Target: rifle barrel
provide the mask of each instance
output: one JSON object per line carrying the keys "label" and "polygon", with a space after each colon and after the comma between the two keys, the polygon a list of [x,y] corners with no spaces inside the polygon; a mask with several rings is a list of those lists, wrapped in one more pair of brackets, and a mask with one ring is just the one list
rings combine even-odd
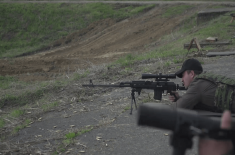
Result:
{"label": "rifle barrel", "polygon": [[85,84],[81,86],[86,87],[121,87],[123,86],[117,85],[95,85],[89,84]]}

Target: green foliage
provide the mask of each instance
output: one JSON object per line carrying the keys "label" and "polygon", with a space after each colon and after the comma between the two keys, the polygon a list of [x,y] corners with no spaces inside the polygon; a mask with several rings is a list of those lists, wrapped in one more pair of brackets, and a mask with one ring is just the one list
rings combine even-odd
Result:
{"label": "green foliage", "polygon": [[73,143],[73,139],[76,137],[88,132],[89,132],[94,128],[92,127],[88,127],[90,128],[86,128],[79,131],[77,133],[73,132],[68,133],[65,135],[66,139],[64,141],[63,139],[63,143],[66,145],[70,145],[69,144]]}
{"label": "green foliage", "polygon": [[168,67],[170,66],[170,62],[168,61],[164,63],[166,64],[163,66]]}
{"label": "green foliage", "polygon": [[124,75],[128,73],[133,69],[131,68],[125,67],[125,69],[120,72],[123,76]]}
{"label": "green foliage", "polygon": [[215,49],[217,47],[207,46],[202,48],[204,49],[202,50],[205,50],[206,51]]}
{"label": "green foliage", "polygon": [[2,119],[0,119],[0,128],[3,128],[5,124],[5,121]]}
{"label": "green foliage", "polygon": [[85,72],[81,74],[77,73],[74,74],[73,80],[80,80],[82,78],[86,77],[89,73],[89,71],[85,71]]}
{"label": "green foliage", "polygon": [[131,109],[131,107],[129,106],[127,106],[125,107],[123,112],[124,112]]}
{"label": "green foliage", "polygon": [[147,9],[155,7],[155,5],[148,5],[146,8],[146,6],[132,7],[133,9],[131,11],[132,14],[136,14],[142,12]]}
{"label": "green foliage", "polygon": [[24,114],[24,111],[22,110],[14,110],[9,114],[13,117],[18,117]]}
{"label": "green foliage", "polygon": [[151,69],[147,67],[145,68],[144,68],[143,72],[145,72],[146,73],[151,71]]}
{"label": "green foliage", "polygon": [[180,63],[181,63],[185,60],[181,59],[174,58],[173,61],[175,64]]}
{"label": "green foliage", "polygon": [[76,133],[72,132],[67,134],[64,136],[68,139],[71,139],[76,137]]}
{"label": "green foliage", "polygon": [[171,7],[170,7],[167,9],[166,10],[164,14],[162,14],[162,17],[168,18],[169,17],[181,14],[187,10],[193,7],[194,6],[188,5],[179,5]]}
{"label": "green foliage", "polygon": [[55,85],[53,86],[57,89],[67,85],[69,82],[68,80],[56,80],[53,85]]}
{"label": "green foliage", "polygon": [[28,119],[26,120],[25,120],[23,124],[16,126],[13,131],[13,134],[18,132],[20,130],[28,126],[31,121],[32,120]]}
{"label": "green foliage", "polygon": [[3,89],[8,89],[11,83],[17,81],[16,78],[9,76],[0,76],[0,88]]}
{"label": "green foliage", "polygon": [[52,108],[58,106],[58,101],[57,101],[47,104],[42,105],[42,107],[43,111],[47,111]]}
{"label": "green foliage", "polygon": [[132,70],[132,68],[125,67],[127,68],[123,69],[127,72],[128,72]]}
{"label": "green foliage", "polygon": [[218,17],[218,18],[211,21],[207,23],[209,25],[202,29],[201,29],[195,33],[193,34],[196,36],[200,36],[200,38],[207,38],[209,36],[215,36],[219,38],[220,38],[220,40],[224,39],[231,38],[230,34],[228,33],[229,25],[230,24],[229,21],[230,17],[226,16],[220,16],[222,17]]}
{"label": "green foliage", "polygon": [[120,9],[115,9],[112,5],[101,3],[74,4],[52,3],[44,3],[40,4],[26,3],[22,4],[18,3],[0,3],[0,35],[1,39],[0,50],[0,58],[5,57],[12,57],[20,55],[24,53],[29,53],[37,51],[41,51],[50,48],[51,43],[75,31],[77,31],[88,26],[91,23],[103,19],[107,18],[111,18],[115,20],[120,20],[134,15],[142,11],[147,8],[151,9],[154,5],[139,6],[131,7],[128,6]]}
{"label": "green foliage", "polygon": [[31,103],[38,99],[42,97],[44,93],[44,90],[43,89],[39,89],[37,90],[29,92],[31,91],[29,91],[23,92],[21,95],[17,96],[9,94],[6,94],[2,99],[1,97],[0,103],[0,107],[2,107],[6,105],[25,105],[30,102]]}
{"label": "green foliage", "polygon": [[204,62],[205,61],[200,60],[199,61],[203,66]]}
{"label": "green foliage", "polygon": [[120,66],[125,66],[123,67],[129,66],[134,63],[135,59],[135,56],[131,55],[133,54],[129,54],[124,57],[120,58],[115,62],[122,65]]}
{"label": "green foliage", "polygon": [[145,103],[152,101],[153,100],[149,97],[147,97],[143,99],[142,102]]}
{"label": "green foliage", "polygon": [[76,136],[79,136],[83,134],[91,131],[92,129],[93,131],[93,127],[89,127],[87,128],[80,130],[82,131],[77,132]]}

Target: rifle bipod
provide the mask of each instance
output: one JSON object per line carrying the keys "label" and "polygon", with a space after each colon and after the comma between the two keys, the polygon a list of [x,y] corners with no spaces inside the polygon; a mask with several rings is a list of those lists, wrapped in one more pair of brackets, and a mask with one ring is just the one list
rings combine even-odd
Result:
{"label": "rifle bipod", "polygon": [[138,92],[138,95],[140,95],[140,91],[142,91],[134,88],[131,90],[131,97],[132,99],[131,104],[131,108],[130,115],[132,115],[132,112],[133,108],[132,107],[134,101],[134,103],[137,111],[137,107],[135,97],[135,92]]}

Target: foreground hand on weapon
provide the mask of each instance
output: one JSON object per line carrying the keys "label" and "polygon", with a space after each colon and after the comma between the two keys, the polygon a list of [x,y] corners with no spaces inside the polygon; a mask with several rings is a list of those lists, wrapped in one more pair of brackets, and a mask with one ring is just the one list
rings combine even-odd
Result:
{"label": "foreground hand on weapon", "polygon": [[[223,114],[217,113],[213,113],[209,112],[203,113],[193,110],[182,109],[182,108],[175,109],[169,106],[153,103],[146,103],[141,105],[138,111],[138,115],[137,124],[142,126],[146,126],[173,131],[170,135],[170,144],[173,149],[173,155],[184,155],[187,149],[191,149],[193,145],[193,136],[199,136],[198,151],[199,155],[234,155],[235,143],[235,119],[231,117],[231,113],[228,111],[224,111],[222,118],[218,118]],[[235,117],[234,113],[232,116]]]}
{"label": "foreground hand on weapon", "polygon": [[230,79],[224,76],[220,75],[216,75],[212,73],[202,73],[203,69],[199,61],[195,59],[188,59],[183,63],[182,67],[179,71],[175,73],[180,79],[181,77],[185,88],[187,89],[186,94],[179,96],[178,92],[173,92],[175,96],[169,95],[169,100],[176,103],[175,104],[177,108],[193,109],[197,109],[204,110],[214,112],[218,112],[222,113],[225,110],[229,110],[233,113],[235,113],[235,95],[234,91],[235,87],[235,79]]}
{"label": "foreground hand on weapon", "polygon": [[[232,151],[233,147],[233,145],[231,141],[229,140],[224,141],[220,141],[208,139],[204,139],[200,138],[199,140],[198,149],[199,155],[228,155],[228,153]],[[229,111],[225,111],[222,116],[221,123],[221,129],[231,129],[231,113]]]}

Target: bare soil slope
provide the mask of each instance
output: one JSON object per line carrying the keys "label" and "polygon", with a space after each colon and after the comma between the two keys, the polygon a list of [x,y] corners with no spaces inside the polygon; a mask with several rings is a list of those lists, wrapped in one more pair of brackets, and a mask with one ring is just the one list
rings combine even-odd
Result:
{"label": "bare soil slope", "polygon": [[191,14],[196,12],[198,8],[202,9],[197,5],[192,9],[183,15],[182,14],[173,18],[162,18],[163,11],[169,6],[160,5],[136,17],[118,22],[111,19],[106,19],[93,23],[86,28],[60,39],[52,44],[50,50],[32,55],[11,59],[0,60],[0,75],[16,75],[22,80],[47,80],[53,78],[59,77],[64,74],[74,71],[79,68],[86,68],[98,64],[110,62],[128,53],[136,53],[145,52],[150,49],[145,48],[146,45],[150,45],[155,48],[158,46],[154,43],[159,40],[163,35],[171,33],[172,29],[173,29],[184,20],[186,16],[190,16]]}

